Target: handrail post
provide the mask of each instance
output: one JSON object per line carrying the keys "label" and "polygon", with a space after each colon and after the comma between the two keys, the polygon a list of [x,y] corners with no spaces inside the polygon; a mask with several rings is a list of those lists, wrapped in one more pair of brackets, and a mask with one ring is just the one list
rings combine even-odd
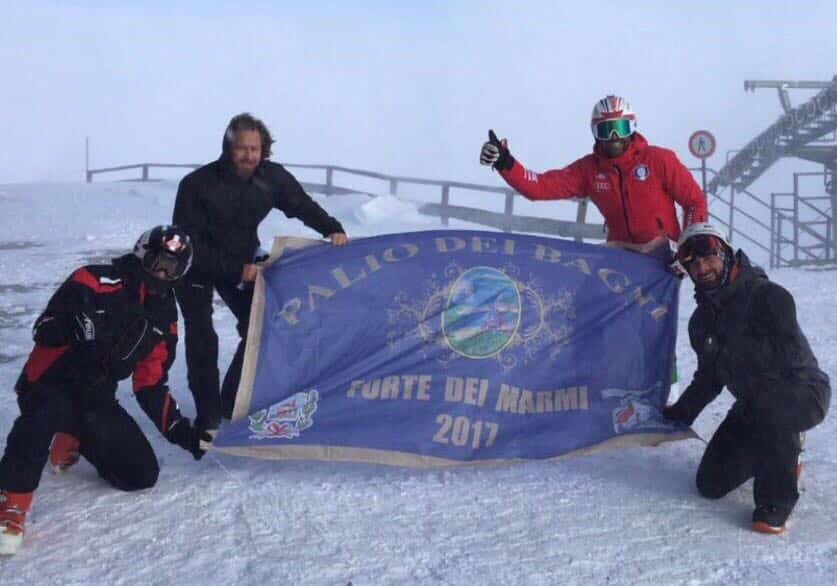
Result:
{"label": "handrail post", "polygon": [[392,177],[389,181],[389,191],[390,195],[397,195],[398,185],[398,180]]}
{"label": "handrail post", "polygon": [[[588,199],[585,198],[578,201],[577,214],[576,221],[577,225],[581,226],[585,224],[586,220],[586,215],[588,203]],[[579,229],[579,233],[575,236],[574,240],[577,242],[583,242],[583,237]]]}
{"label": "handrail post", "polygon": [[513,227],[513,217],[514,195],[515,195],[514,191],[507,190],[505,196],[504,221],[504,232],[511,232]]}
{"label": "handrail post", "polygon": [[827,241],[830,245],[829,252],[832,258],[837,259],[837,183],[834,182],[837,180],[837,163],[832,163],[826,167],[826,173],[823,173],[823,180],[825,183],[825,191],[828,195],[831,202],[831,218],[828,218],[828,234],[831,234]]}
{"label": "handrail post", "polygon": [[142,167],[142,176],[141,180],[144,181],[148,181],[149,179],[149,165],[147,164],[143,164]]}
{"label": "handrail post", "polygon": [[794,189],[793,212],[794,247],[794,260],[800,260],[799,239],[799,192],[799,175],[794,172]]}
{"label": "handrail post", "polygon": [[441,210],[440,217],[442,225],[447,227],[449,224],[449,218],[448,214],[450,185],[442,185],[441,204]]}
{"label": "handrail post", "polygon": [[728,233],[729,241],[730,246],[733,242],[734,234],[734,226],[733,226],[735,206],[735,194],[736,192],[734,184],[731,184],[730,194],[729,209]]}
{"label": "handrail post", "polygon": [[771,269],[775,268],[774,255],[774,248],[776,239],[775,234],[776,221],[775,220],[775,206],[776,194],[771,192],[770,217],[770,240],[769,265]]}
{"label": "handrail post", "polygon": [[[777,256],[777,268],[782,266],[781,248],[782,242],[781,237],[777,244],[777,249],[778,253]],[[780,235],[782,232],[782,227],[784,220],[784,215],[780,213],[777,217],[777,231]]]}
{"label": "handrail post", "polygon": [[328,166],[326,169],[326,196],[331,196],[333,193],[333,171],[334,171],[333,167]]}

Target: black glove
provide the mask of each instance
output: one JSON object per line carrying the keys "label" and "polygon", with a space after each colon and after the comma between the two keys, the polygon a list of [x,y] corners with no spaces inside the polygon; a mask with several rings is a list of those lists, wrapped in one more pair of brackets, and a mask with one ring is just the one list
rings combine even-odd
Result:
{"label": "black glove", "polygon": [[488,130],[489,140],[483,144],[480,156],[480,163],[487,166],[492,165],[497,171],[510,170],[513,166],[515,161],[506,145],[498,139],[493,130]]}
{"label": "black glove", "polygon": [[192,426],[188,419],[182,417],[170,427],[166,434],[167,439],[171,442],[191,453],[195,460],[200,460],[206,452],[202,449],[201,442],[205,442],[211,444],[213,437],[206,431]]}
{"label": "black glove", "polygon": [[694,419],[684,406],[679,401],[673,404],[667,405],[662,409],[662,413],[665,418],[669,420],[684,423],[688,425],[691,425]]}

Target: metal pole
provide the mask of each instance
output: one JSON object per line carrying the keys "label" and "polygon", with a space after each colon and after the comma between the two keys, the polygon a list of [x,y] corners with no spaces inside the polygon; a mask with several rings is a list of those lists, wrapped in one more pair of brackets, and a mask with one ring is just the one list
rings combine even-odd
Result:
{"label": "metal pole", "polygon": [[449,208],[449,195],[450,185],[443,185],[442,189],[441,202],[441,222],[443,226],[449,226],[448,206]]}
{"label": "metal pole", "polygon": [[827,170],[830,176],[830,180],[826,184],[826,191],[830,197],[831,205],[831,217],[828,226],[830,233],[829,239],[834,258],[837,259],[837,164],[832,164],[827,166]]}
{"label": "metal pole", "polygon": [[783,259],[782,259],[781,255],[783,240],[781,236],[783,232],[783,227],[784,219],[783,215],[779,214],[777,216],[777,253],[776,266],[777,268],[782,266]]}
{"label": "metal pole", "polygon": [[729,211],[728,230],[729,228],[729,243],[732,244],[734,235],[733,222],[734,218],[735,204],[735,188],[734,184],[731,184],[730,194]]}
{"label": "metal pole", "polygon": [[512,190],[507,191],[505,196],[504,219],[504,232],[511,232],[513,224],[513,215],[514,193]]}
{"label": "metal pole", "polygon": [[85,137],[85,171],[86,181],[90,184],[92,177],[89,171],[90,170],[89,161],[89,137]]}
{"label": "metal pole", "polygon": [[769,266],[771,269],[776,268],[776,262],[773,256],[777,254],[775,248],[777,248],[775,231],[776,233],[776,194],[771,192],[770,209],[770,243],[769,262]]}
{"label": "metal pole", "polygon": [[800,252],[799,225],[800,219],[799,196],[800,198],[799,189],[799,174],[794,172],[794,190],[793,213],[794,260],[797,261],[800,259]]}
{"label": "metal pole", "polygon": [[588,199],[585,198],[578,201],[576,223],[579,227],[579,231],[574,240],[577,242],[583,242],[583,238],[580,234],[580,229],[585,223],[586,219],[586,215],[588,204]]}
{"label": "metal pole", "polygon": [[705,197],[707,185],[706,160],[707,159],[703,158],[701,164],[702,187],[703,192]]}

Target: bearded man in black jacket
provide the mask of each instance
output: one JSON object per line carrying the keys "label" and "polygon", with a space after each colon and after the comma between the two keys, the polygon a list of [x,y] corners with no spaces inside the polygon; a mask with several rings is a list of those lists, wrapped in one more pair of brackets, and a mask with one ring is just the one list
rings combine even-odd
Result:
{"label": "bearded man in black jacket", "polygon": [[[175,293],[185,321],[185,347],[189,386],[194,398],[197,412],[196,425],[205,430],[215,431],[222,417],[231,418],[242,368],[254,283],[257,273],[257,259],[260,244],[257,232],[260,223],[272,209],[281,210],[288,218],[297,218],[337,246],[346,245],[347,238],[340,223],[324,211],[303,189],[299,183],[282,165],[269,161],[273,140],[264,122],[244,112],[232,118],[224,134],[221,158],[183,177],[177,192],[173,221],[188,232],[195,246],[195,261],[189,275],[179,283]],[[221,386],[219,382],[218,357],[218,338],[212,323],[214,290],[237,318],[237,328],[241,340]]]}
{"label": "bearded man in black jacket", "polygon": [[690,341],[699,363],[693,381],[675,404],[665,407],[663,413],[667,418],[691,424],[698,415],[726,386],[737,400],[710,441],[699,466],[696,481],[701,496],[718,499],[753,477],[755,509],[752,518],[752,529],[771,534],[781,533],[798,498],[799,458],[803,433],[823,421],[830,403],[831,390],[828,376],[819,369],[817,361],[797,321],[794,299],[786,289],[768,280],[763,270],[753,265],[740,249],[735,255],[723,235],[710,224],[698,223],[688,227],[681,238],[677,257],[694,282],[697,307],[689,322]]}

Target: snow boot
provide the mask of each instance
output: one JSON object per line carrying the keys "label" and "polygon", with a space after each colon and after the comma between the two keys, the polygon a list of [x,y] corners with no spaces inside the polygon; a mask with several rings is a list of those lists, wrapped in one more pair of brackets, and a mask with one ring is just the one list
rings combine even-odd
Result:
{"label": "snow boot", "polygon": [[59,474],[66,472],[71,467],[79,461],[79,449],[80,441],[75,437],[67,433],[59,432],[54,435],[50,449],[49,459],[50,467],[54,473]]}
{"label": "snow boot", "polygon": [[757,532],[768,534],[779,534],[785,531],[787,520],[791,512],[789,508],[770,505],[759,505],[754,511],[752,519],[752,529]]}
{"label": "snow boot", "polygon": [[31,505],[33,493],[15,493],[2,490],[0,494],[0,555],[12,555],[16,553],[22,542],[26,515]]}

